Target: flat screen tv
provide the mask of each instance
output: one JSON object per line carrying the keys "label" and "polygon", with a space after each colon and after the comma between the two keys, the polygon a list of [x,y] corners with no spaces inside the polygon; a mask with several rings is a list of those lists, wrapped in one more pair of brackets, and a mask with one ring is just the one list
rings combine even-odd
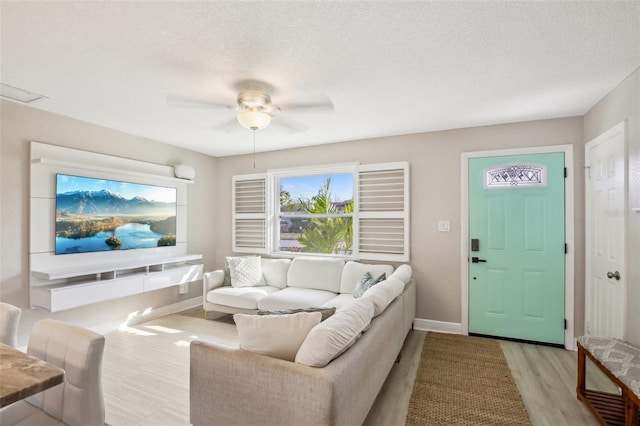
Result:
{"label": "flat screen tv", "polygon": [[177,193],[176,188],[61,174],[56,174],[55,248],[55,255],[64,254],[136,249],[169,246],[176,246],[176,229]]}

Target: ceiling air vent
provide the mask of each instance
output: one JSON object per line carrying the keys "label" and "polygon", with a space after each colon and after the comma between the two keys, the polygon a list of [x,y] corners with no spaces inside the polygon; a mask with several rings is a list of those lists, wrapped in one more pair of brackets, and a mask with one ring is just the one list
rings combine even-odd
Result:
{"label": "ceiling air vent", "polygon": [[43,99],[49,99],[45,96],[34,93],[18,88],[2,83],[0,83],[0,97],[6,98],[12,100],[25,103],[29,103]]}

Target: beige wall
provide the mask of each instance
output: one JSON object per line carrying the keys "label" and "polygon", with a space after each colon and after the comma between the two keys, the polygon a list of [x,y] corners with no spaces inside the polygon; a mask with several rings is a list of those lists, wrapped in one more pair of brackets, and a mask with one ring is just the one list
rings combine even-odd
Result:
{"label": "beige wall", "polygon": [[[460,274],[461,228],[461,153],[468,152],[512,148],[567,144],[573,145],[576,170],[580,170],[584,153],[582,118],[577,117],[410,135],[372,139],[264,153],[256,155],[256,169],[252,168],[253,160],[251,156],[218,157],[216,180],[218,199],[216,216],[220,219],[215,232],[217,248],[216,265],[222,265],[224,255],[231,255],[231,179],[232,175],[266,171],[270,169],[345,162],[375,163],[406,160],[410,163],[411,193],[411,262],[418,287],[418,318],[457,323],[461,322],[461,278]],[[576,208],[575,220],[576,236],[576,286],[575,315],[576,333],[582,333],[584,312],[584,234],[584,209]],[[575,200],[576,207],[583,205],[584,181],[576,177]],[[451,220],[451,233],[437,232],[437,220]],[[258,145],[261,136],[257,134]]]}
{"label": "beige wall", "polygon": [[70,322],[89,327],[98,326],[125,319],[130,314],[164,306],[200,296],[202,291],[201,283],[191,283],[187,295],[179,295],[176,287],[161,290],[52,314],[47,312],[29,310],[29,171],[29,141],[35,141],[165,165],[190,164],[196,169],[195,183],[188,186],[188,252],[204,254],[205,270],[213,269],[215,253],[216,192],[214,182],[216,174],[216,159],[206,155],[131,135],[7,101],[2,100],[0,104],[0,144],[0,299],[23,308],[19,345],[25,345],[33,322],[46,317]]}
{"label": "beige wall", "polygon": [[[0,297],[27,310],[21,329],[21,345],[26,343],[26,334],[35,320],[46,316],[90,326],[121,320],[130,313],[173,303],[201,295],[199,284],[192,284],[187,295],[179,296],[173,288],[53,314],[28,311],[28,189],[29,185],[28,142],[32,140],[167,165],[186,162],[197,169],[196,183],[189,186],[189,208],[188,229],[189,251],[204,253],[205,271],[220,267],[225,256],[231,254],[231,179],[233,175],[264,171],[270,169],[355,161],[365,163],[408,161],[411,167],[411,262],[418,285],[418,318],[457,323],[461,321],[461,279],[460,275],[461,225],[461,152],[566,144],[573,144],[576,170],[581,170],[584,154],[583,119],[577,117],[372,139],[257,154],[255,170],[251,155],[215,158],[2,100],[0,211]],[[575,313],[576,334],[582,333],[584,313],[584,216],[581,207],[584,203],[584,184],[577,174],[575,181],[575,226],[576,230]],[[437,232],[437,220],[451,220],[451,233]]]}
{"label": "beige wall", "polygon": [[[627,123],[627,131],[629,191],[628,198],[629,208],[640,208],[640,67],[610,93],[592,108],[584,117],[584,130],[585,142],[589,141],[625,119]],[[640,345],[640,261],[640,214],[629,211],[628,218],[627,275],[626,319],[625,323],[626,329],[625,338]]]}

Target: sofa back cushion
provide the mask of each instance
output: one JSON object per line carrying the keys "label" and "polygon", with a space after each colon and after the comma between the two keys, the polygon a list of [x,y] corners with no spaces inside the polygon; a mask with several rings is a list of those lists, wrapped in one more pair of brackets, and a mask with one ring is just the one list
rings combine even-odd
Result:
{"label": "sofa back cushion", "polygon": [[392,275],[387,274],[387,278],[392,278],[391,277],[400,279],[404,284],[406,284],[411,280],[412,274],[412,270],[411,266],[407,264],[402,264],[404,265],[401,265],[394,271]]}
{"label": "sofa back cushion", "polygon": [[261,260],[262,272],[266,285],[276,287],[282,289],[287,286],[287,276],[291,261],[290,259],[276,259],[262,258]]}
{"label": "sofa back cushion", "polygon": [[356,285],[361,278],[368,272],[374,277],[378,277],[384,273],[385,273],[387,278],[395,271],[392,265],[381,265],[367,264],[353,261],[349,261],[344,266],[342,273],[339,293],[353,293]]}
{"label": "sofa back cushion", "polygon": [[394,299],[404,291],[405,283],[399,279],[394,277],[391,277],[386,280],[381,282],[370,288],[364,293],[361,299],[368,299],[372,301],[374,306],[374,317],[380,315]]}
{"label": "sofa back cushion", "polygon": [[305,338],[296,355],[295,362],[315,367],[324,367],[331,361],[347,350],[361,335],[369,325],[374,313],[374,306],[371,300],[362,298],[352,300],[346,304],[327,320],[313,327]]}
{"label": "sofa back cushion", "polygon": [[240,348],[249,351],[289,361],[294,361],[299,348],[312,328],[320,323],[322,314],[318,312],[302,312],[288,315],[257,315],[235,314],[234,319],[237,326]]}
{"label": "sofa back cushion", "polygon": [[289,287],[324,290],[336,293],[339,293],[341,278],[344,266],[344,260],[340,259],[309,257],[295,257],[292,262],[288,272],[287,283]]}

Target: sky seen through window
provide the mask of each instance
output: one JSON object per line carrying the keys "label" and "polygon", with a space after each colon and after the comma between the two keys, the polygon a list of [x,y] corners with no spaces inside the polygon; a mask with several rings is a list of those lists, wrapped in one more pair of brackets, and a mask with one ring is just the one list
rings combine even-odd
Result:
{"label": "sky seen through window", "polygon": [[353,199],[354,181],[353,173],[344,173],[327,175],[329,174],[306,176],[301,176],[282,178],[280,180],[282,190],[287,191],[294,200],[299,198],[310,199],[318,193],[325,183],[328,177],[332,177],[329,191],[332,201],[336,202],[349,200]]}

